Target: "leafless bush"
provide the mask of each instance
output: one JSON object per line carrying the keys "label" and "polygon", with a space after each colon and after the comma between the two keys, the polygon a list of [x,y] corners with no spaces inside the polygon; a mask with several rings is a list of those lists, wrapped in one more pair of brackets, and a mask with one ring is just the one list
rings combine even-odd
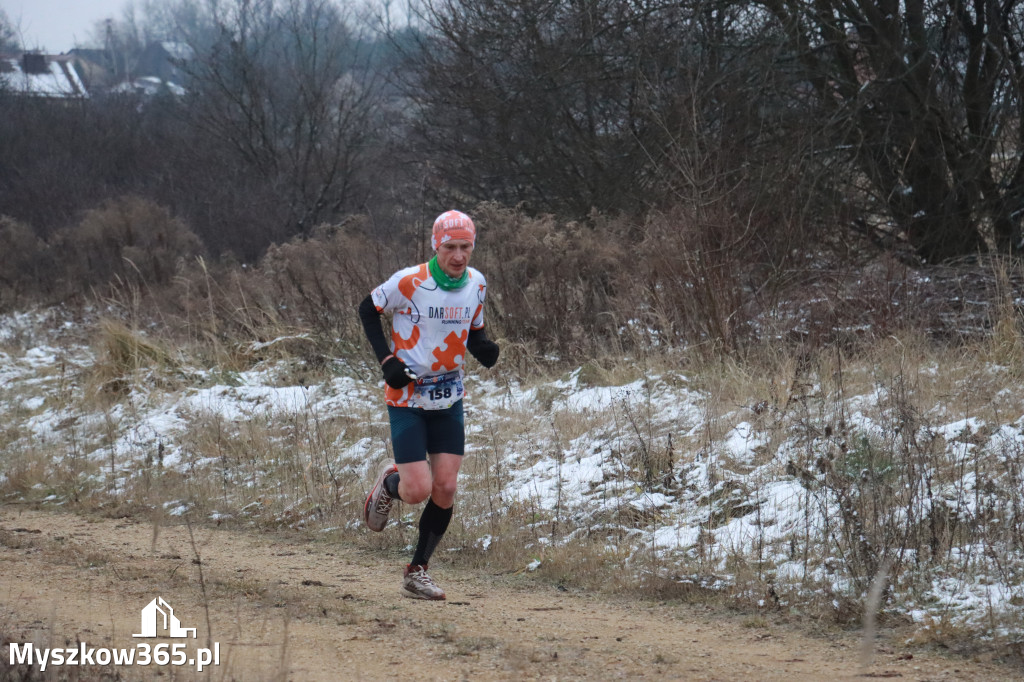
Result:
{"label": "leafless bush", "polygon": [[[783,408],[790,436],[803,444],[803,456],[788,462],[786,471],[806,489],[808,510],[819,516],[821,525],[794,545],[791,554],[824,560],[826,567],[851,579],[857,594],[867,590],[884,565],[900,589],[912,594],[927,594],[933,583],[923,575],[945,575],[968,581],[975,575],[999,575],[1009,586],[1017,583],[1014,572],[1020,569],[1017,547],[1021,544],[1020,446],[1014,439],[999,439],[1000,380],[981,379],[985,371],[973,360],[952,364],[950,354],[933,355],[925,338],[904,334],[898,339],[874,343],[874,350],[844,361],[837,351],[831,360],[825,353],[806,363],[793,385],[799,387]],[[862,414],[851,414],[850,406],[866,395],[870,396]],[[958,431],[949,428],[959,414],[967,415]],[[871,384],[864,385],[864,368],[871,368]],[[860,376],[859,382],[844,368],[847,362]],[[940,356],[946,375],[933,371]]]}
{"label": "leafless bush", "polygon": [[751,295],[745,281],[750,274],[749,252],[728,235],[737,233],[739,227],[723,215],[724,222],[716,220],[702,221],[696,216],[681,211],[670,215],[660,216],[649,222],[644,240],[640,248],[640,258],[649,263],[644,290],[637,294],[647,296],[647,305],[637,310],[647,310],[650,324],[664,333],[667,338],[711,343],[716,347],[734,351],[749,332],[749,311],[744,307]]}
{"label": "leafless bush", "polygon": [[5,309],[23,302],[28,297],[46,290],[48,286],[51,270],[47,263],[49,255],[45,243],[35,235],[29,226],[6,216],[0,216],[0,309]]}
{"label": "leafless bush", "polygon": [[627,276],[624,245],[628,223],[595,217],[587,222],[561,222],[550,216],[531,218],[521,212],[484,203],[472,215],[480,227],[480,236],[474,262],[489,279],[488,315],[499,335],[521,341],[531,340],[543,351],[555,351],[564,358],[603,354],[626,319],[617,305],[621,291],[617,280]]}
{"label": "leafless bush", "polygon": [[412,263],[403,263],[397,258],[400,248],[393,249],[371,236],[371,225],[364,219],[340,227],[322,226],[313,239],[295,241],[271,248],[260,263],[260,270],[267,283],[289,312],[288,317],[295,324],[311,328],[316,332],[335,335],[348,341],[359,335],[361,328],[355,310],[359,303],[376,286],[398,269]]}
{"label": "leafless bush", "polygon": [[169,283],[183,262],[198,255],[202,248],[198,238],[183,222],[173,217],[167,209],[143,198],[129,196],[107,202],[101,207],[87,212],[80,223],[58,235],[55,246],[71,286],[100,286],[119,280],[136,284],[163,285]]}
{"label": "leafless bush", "polygon": [[171,284],[154,297],[148,315],[159,314],[168,333],[203,347],[224,362],[246,364],[272,356],[290,355],[321,365],[327,356],[349,359],[362,355],[365,347],[356,307],[373,288],[405,263],[401,259],[401,251],[373,238],[371,224],[365,219],[355,219],[343,225],[318,227],[311,236],[271,247],[263,258],[252,267],[231,262],[209,263],[202,259],[193,259],[182,268]]}

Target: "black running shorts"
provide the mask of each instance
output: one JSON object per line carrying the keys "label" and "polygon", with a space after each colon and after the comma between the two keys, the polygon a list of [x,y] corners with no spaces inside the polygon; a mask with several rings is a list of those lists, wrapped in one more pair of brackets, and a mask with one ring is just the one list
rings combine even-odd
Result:
{"label": "black running shorts", "polygon": [[438,410],[425,410],[420,408],[387,406],[390,421],[392,442],[395,461],[399,463],[408,463],[425,460],[427,454],[446,453],[464,455],[465,437],[463,404],[460,400],[449,408]]}

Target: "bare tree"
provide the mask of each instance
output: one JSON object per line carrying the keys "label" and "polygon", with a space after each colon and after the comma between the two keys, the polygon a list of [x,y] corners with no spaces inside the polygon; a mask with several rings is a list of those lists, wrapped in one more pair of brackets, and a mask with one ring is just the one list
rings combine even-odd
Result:
{"label": "bare tree", "polygon": [[308,232],[320,220],[360,205],[366,187],[358,184],[375,137],[379,99],[371,72],[367,67],[360,39],[331,0],[238,0],[220,13],[220,33],[213,46],[184,68],[190,72],[192,97],[186,115],[249,170],[273,185],[286,212],[284,235]]}
{"label": "bare tree", "polygon": [[19,51],[21,47],[17,29],[10,19],[6,12],[0,7],[0,53],[7,53]]}
{"label": "bare tree", "polygon": [[146,45],[146,37],[134,4],[129,3],[124,6],[120,19],[110,15],[95,22],[89,38],[88,43],[104,51],[113,83],[131,79],[134,75],[133,70]]}
{"label": "bare tree", "polygon": [[679,86],[683,75],[684,45],[691,29],[686,18],[670,2],[625,3],[614,0],[551,2],[544,0],[427,0],[414,10],[419,33],[394,32],[408,46],[411,36],[417,41],[408,49],[404,88],[416,106],[416,128],[425,149],[447,181],[473,197],[513,202],[527,200],[538,208],[584,215],[591,210],[637,210],[650,204],[647,168],[651,158],[661,156],[665,131],[652,118],[651,84]]}
{"label": "bare tree", "polygon": [[1018,246],[1017,217],[1024,205],[1024,159],[1021,155],[1024,19],[1019,3],[990,0],[907,1],[829,0],[812,3],[795,0],[762,0],[763,34],[785,46],[785,55],[802,70],[807,91],[813,94],[814,112],[808,109],[810,119],[829,126],[834,142],[830,159],[850,161],[857,174],[836,174],[851,195],[854,188],[867,189],[871,202],[868,209],[890,223],[889,234],[903,237],[922,258],[933,262],[974,252],[985,247],[1004,251]]}
{"label": "bare tree", "polygon": [[[417,129],[423,145],[458,188],[472,197],[534,202],[541,208],[582,213],[593,207],[603,210],[635,210],[659,205],[660,189],[684,187],[694,179],[679,162],[703,137],[732,148],[732,160],[716,158],[715,180],[769,179],[769,158],[794,182],[798,171],[807,187],[845,201],[851,224],[907,245],[923,259],[934,262],[986,249],[1020,248],[1019,216],[1024,209],[1024,159],[1021,155],[1024,75],[1024,13],[1017,2],[907,1],[702,0],[670,1],[422,0],[415,13],[420,49],[412,53],[407,87],[418,107]],[[804,146],[793,149],[794,133]]]}
{"label": "bare tree", "polygon": [[525,201],[535,209],[585,217],[592,210],[636,215],[694,199],[694,194],[713,190],[724,196],[747,179],[756,195],[770,185],[794,184],[790,168],[801,168],[800,158],[793,154],[794,130],[804,136],[791,108],[766,104],[779,77],[770,68],[776,49],[748,30],[745,9],[712,0],[694,2],[593,0],[552,2],[545,0],[424,0],[415,11],[414,28],[392,31],[392,39],[407,55],[403,84],[413,106],[415,131],[423,157],[431,159],[440,183],[475,199],[496,199],[508,204]]}
{"label": "bare tree", "polygon": [[223,23],[225,19],[222,15],[228,5],[218,0],[142,0],[142,12],[145,17],[146,32],[151,38],[184,41],[194,47],[207,47],[215,41],[218,33],[218,24]]}

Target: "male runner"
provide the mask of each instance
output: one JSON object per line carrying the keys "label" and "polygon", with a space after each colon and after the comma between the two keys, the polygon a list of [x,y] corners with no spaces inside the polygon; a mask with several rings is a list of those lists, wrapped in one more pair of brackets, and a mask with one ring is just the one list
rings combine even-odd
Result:
{"label": "male runner", "polygon": [[[370,530],[383,531],[395,499],[412,505],[427,500],[419,521],[419,534],[415,552],[405,568],[402,591],[408,597],[436,600],[445,599],[445,593],[427,573],[428,563],[452,517],[458,472],[464,455],[463,366],[467,349],[484,367],[492,367],[498,359],[499,347],[485,335],[483,309],[486,290],[485,276],[468,264],[475,245],[476,229],[470,217],[458,211],[447,211],[434,220],[431,243],[436,255],[428,262],[400,270],[363,300],[358,308],[364,331],[382,367],[395,461],[384,466],[364,504],[364,519]],[[392,337],[390,347],[385,339],[380,314],[392,314]]]}

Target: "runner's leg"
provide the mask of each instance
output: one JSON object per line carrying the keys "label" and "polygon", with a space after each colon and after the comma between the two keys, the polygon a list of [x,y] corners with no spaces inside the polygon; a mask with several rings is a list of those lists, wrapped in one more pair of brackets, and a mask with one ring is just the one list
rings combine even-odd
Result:
{"label": "runner's leg", "polygon": [[445,453],[429,455],[434,473],[432,493],[419,520],[419,533],[416,548],[411,561],[412,565],[427,565],[433,553],[448,527],[453,514],[453,508],[458,470],[461,464],[462,456]]}
{"label": "runner's leg", "polygon": [[429,463],[425,461],[402,463],[397,463],[399,479],[398,491],[400,500],[409,504],[416,504],[430,497],[438,507],[447,509],[452,507],[457,486],[457,475],[462,462],[462,456],[445,453],[429,454]]}
{"label": "runner's leg", "polygon": [[457,485],[457,478],[465,450],[465,433],[463,404],[461,400],[450,408],[434,412],[426,422],[426,445],[432,476],[430,495],[435,504],[442,509],[449,509],[453,506]]}
{"label": "runner's leg", "polygon": [[402,501],[408,504],[417,504],[428,498],[432,489],[432,475],[430,466],[426,460],[404,463],[397,463],[399,479],[398,489],[399,497]]}
{"label": "runner's leg", "polygon": [[465,447],[464,415],[462,402],[460,401],[450,408],[432,413],[426,423],[428,459],[432,476],[430,496],[419,521],[419,534],[416,548],[411,565],[426,565],[447,528],[452,517],[459,470],[461,466]]}
{"label": "runner's leg", "polygon": [[394,485],[394,475],[386,481],[390,494],[397,493],[397,497],[407,504],[419,504],[431,494],[431,472],[426,457],[428,442],[428,417],[423,410],[412,408],[399,408],[388,406],[393,449],[398,470],[397,491]]}
{"label": "runner's leg", "polygon": [[432,482],[430,492],[430,497],[437,506],[443,509],[450,509],[453,505],[457,487],[457,479],[463,458],[462,454],[439,453],[429,455],[430,466],[432,477]]}

